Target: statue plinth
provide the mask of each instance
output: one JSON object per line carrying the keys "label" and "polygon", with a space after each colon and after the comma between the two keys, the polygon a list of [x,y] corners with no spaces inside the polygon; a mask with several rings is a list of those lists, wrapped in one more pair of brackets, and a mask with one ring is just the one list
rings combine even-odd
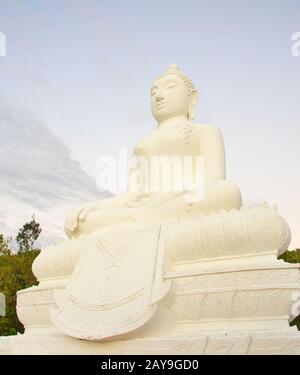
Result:
{"label": "statue plinth", "polygon": [[[58,346],[60,354],[65,353],[155,354],[159,353],[178,354],[214,354],[218,353],[237,354],[300,354],[300,336],[295,327],[290,327],[291,306],[295,292],[299,291],[300,281],[299,265],[286,263],[277,259],[277,254],[287,247],[290,240],[289,227],[275,209],[264,205],[184,220],[175,224],[163,226],[165,253],[163,268],[163,279],[171,283],[171,287],[166,296],[159,300],[158,308],[150,320],[125,336],[110,337],[103,341],[98,338],[84,340],[68,337],[52,323],[51,313],[60,306],[74,270],[70,265],[72,259],[74,266],[78,261],[81,253],[86,251],[90,240],[87,236],[72,241],[72,246],[67,242],[45,249],[36,260],[33,268],[40,281],[40,285],[18,292],[18,316],[26,328],[25,335],[0,340],[0,347],[10,347],[28,353],[56,353]],[[123,231],[119,230],[114,235],[113,230],[95,236],[104,239],[111,239],[116,246],[116,238]]]}

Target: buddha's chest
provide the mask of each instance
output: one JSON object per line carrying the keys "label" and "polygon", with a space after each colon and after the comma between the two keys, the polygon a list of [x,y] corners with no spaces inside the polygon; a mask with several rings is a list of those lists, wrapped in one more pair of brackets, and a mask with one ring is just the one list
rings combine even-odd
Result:
{"label": "buddha's chest", "polygon": [[137,146],[136,150],[138,154],[143,155],[147,157],[152,156],[185,156],[189,155],[195,156],[199,154],[199,143],[197,138],[193,132],[193,128],[186,128],[182,127],[173,131],[158,131],[154,132],[151,136],[144,140]]}

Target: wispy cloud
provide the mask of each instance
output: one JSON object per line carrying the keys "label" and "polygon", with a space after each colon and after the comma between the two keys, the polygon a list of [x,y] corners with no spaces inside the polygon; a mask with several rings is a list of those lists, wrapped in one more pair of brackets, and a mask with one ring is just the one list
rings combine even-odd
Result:
{"label": "wispy cloud", "polygon": [[0,137],[1,142],[0,153],[0,230],[12,232],[25,220],[29,220],[31,213],[36,213],[42,220],[46,237],[51,237],[51,232],[55,238],[62,230],[62,222],[71,206],[84,202],[98,199],[108,196],[99,192],[93,179],[83,172],[78,162],[72,160],[68,149],[61,140],[30,114],[23,111],[0,107]]}

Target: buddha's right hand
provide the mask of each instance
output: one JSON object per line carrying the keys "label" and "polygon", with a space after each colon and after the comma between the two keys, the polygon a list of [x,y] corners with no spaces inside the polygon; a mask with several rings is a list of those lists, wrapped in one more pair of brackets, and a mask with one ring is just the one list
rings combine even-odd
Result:
{"label": "buddha's right hand", "polygon": [[80,206],[75,209],[71,211],[66,220],[65,225],[65,229],[66,231],[75,232],[77,229],[80,223],[80,221],[84,221],[87,215],[91,212],[98,209],[98,208],[97,204],[93,203],[89,203]]}

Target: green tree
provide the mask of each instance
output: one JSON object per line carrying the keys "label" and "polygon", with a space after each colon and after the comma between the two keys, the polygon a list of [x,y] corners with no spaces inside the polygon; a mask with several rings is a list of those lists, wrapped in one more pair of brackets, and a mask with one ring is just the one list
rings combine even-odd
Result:
{"label": "green tree", "polygon": [[0,255],[11,255],[12,251],[11,250],[11,242],[12,242],[11,238],[5,238],[4,235],[0,234]]}
{"label": "green tree", "polygon": [[23,251],[33,250],[33,247],[34,243],[38,238],[41,232],[40,224],[35,220],[35,216],[33,214],[31,221],[24,224],[22,228],[20,229],[19,230],[16,240],[18,244],[20,253],[25,252]]}
{"label": "green tree", "polygon": [[19,246],[19,251],[16,253],[12,248],[12,239],[10,238],[6,239],[3,235],[0,235],[0,291],[5,295],[6,301],[6,314],[4,317],[0,317],[0,336],[12,335],[24,332],[24,327],[18,319],[16,310],[17,292],[37,284],[37,281],[32,272],[32,264],[34,260],[39,253],[39,249],[33,249],[34,243],[38,238],[41,232],[40,224],[36,222],[35,217],[32,215],[32,220],[24,225],[19,231],[16,240]]}
{"label": "green tree", "polygon": [[283,259],[285,262],[292,263],[300,263],[300,249],[296,249],[292,251],[287,251],[280,256],[279,255],[279,259]]}
{"label": "green tree", "polygon": [[4,255],[0,256],[0,291],[5,295],[6,301],[6,314],[4,317],[0,317],[0,336],[4,336],[17,334],[18,332],[23,333],[24,331],[24,327],[18,319],[16,310],[17,294],[19,290],[27,288],[37,284],[37,280],[33,274],[31,269],[33,261],[40,252],[37,250],[29,250],[23,253],[11,253],[11,255]]}

